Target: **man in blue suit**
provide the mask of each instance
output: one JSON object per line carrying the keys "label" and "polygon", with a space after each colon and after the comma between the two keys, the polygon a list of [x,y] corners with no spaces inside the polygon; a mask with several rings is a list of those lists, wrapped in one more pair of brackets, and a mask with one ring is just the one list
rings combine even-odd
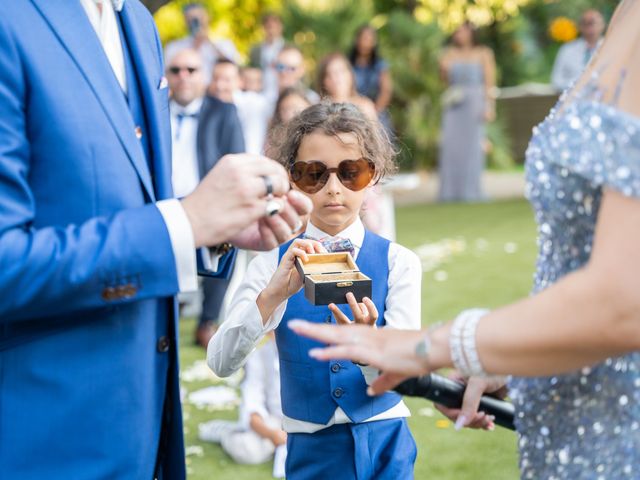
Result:
{"label": "man in blue suit", "polygon": [[[159,42],[152,18],[138,0],[16,0],[0,3],[0,477],[8,479],[180,479],[185,477],[181,416],[179,403],[175,293],[195,287],[195,248],[231,241],[245,248],[272,248],[296,231],[309,205],[289,190],[285,172],[277,163],[255,155],[225,156],[192,193],[180,201],[171,198],[168,102]],[[276,201],[281,213],[267,217],[265,213],[273,210]]]}

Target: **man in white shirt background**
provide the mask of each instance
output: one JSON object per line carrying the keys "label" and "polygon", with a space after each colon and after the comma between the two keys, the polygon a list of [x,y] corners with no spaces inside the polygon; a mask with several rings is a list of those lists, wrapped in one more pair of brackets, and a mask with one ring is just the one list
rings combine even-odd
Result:
{"label": "man in white shirt background", "polygon": [[[211,97],[204,97],[204,86],[202,66],[202,60],[199,53],[192,49],[185,49],[175,53],[168,61],[166,69],[171,95],[170,107],[172,134],[172,181],[175,197],[180,198],[185,197],[193,191],[199,182],[221,157],[228,154],[245,152],[245,146],[241,126],[235,107]],[[199,320],[195,335],[196,343],[206,348],[209,340],[217,328],[220,312],[229,281],[225,279],[205,278],[202,282],[203,298],[202,307],[199,312]]]}
{"label": "man in white shirt background", "polygon": [[246,149],[247,153],[262,154],[268,125],[273,112],[273,105],[265,95],[251,91],[242,91],[239,66],[229,60],[222,60],[215,65],[211,81],[208,90],[210,94],[224,102],[232,103],[236,106],[244,134]]}
{"label": "man in white shirt background", "polygon": [[268,12],[262,18],[262,25],[264,33],[264,40],[260,43],[253,46],[250,52],[250,56],[249,65],[261,69],[263,73],[263,91],[268,95],[273,96],[277,95],[278,87],[278,82],[275,67],[276,58],[284,44],[282,19],[276,13]]}
{"label": "man in white shirt background", "polygon": [[203,61],[203,80],[208,83],[211,77],[213,67],[219,59],[226,58],[236,62],[240,62],[240,56],[235,45],[232,40],[219,38],[212,39],[210,29],[210,18],[207,10],[205,6],[199,3],[194,2],[186,5],[183,9],[184,19],[190,33],[185,37],[168,43],[165,48],[165,60],[169,59],[178,51],[188,48],[192,48],[198,51],[202,57]]}
{"label": "man in white shirt background", "polygon": [[584,12],[580,20],[579,25],[581,37],[576,40],[562,46],[558,52],[553,68],[551,79],[553,86],[559,91],[563,91],[569,87],[580,75],[584,69],[602,40],[602,36],[606,26],[602,14],[596,10],[591,9]]}

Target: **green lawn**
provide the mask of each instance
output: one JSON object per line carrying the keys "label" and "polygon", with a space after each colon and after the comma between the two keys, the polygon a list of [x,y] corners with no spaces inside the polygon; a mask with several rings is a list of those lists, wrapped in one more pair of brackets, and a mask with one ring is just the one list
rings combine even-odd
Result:
{"label": "green lawn", "polygon": [[[527,295],[531,286],[535,255],[535,228],[530,208],[524,200],[474,205],[436,205],[405,207],[397,211],[398,241],[408,247],[423,252],[425,272],[423,278],[423,325],[450,319],[462,308],[477,306],[494,307]],[[498,428],[495,432],[454,431],[451,424],[432,408],[429,402],[409,398],[408,403],[413,415],[409,422],[419,447],[415,478],[463,480],[489,479],[498,480],[517,478],[516,439],[514,433]],[[204,444],[197,439],[197,423],[216,418],[235,419],[236,410],[210,411],[198,409],[187,400],[184,404],[186,442],[193,452],[186,458],[191,479],[241,480],[270,479],[270,465],[252,467],[235,465],[216,445]],[[183,320],[181,326],[181,360],[183,370],[205,357],[204,351],[191,345],[194,320]],[[211,384],[210,380],[183,382],[184,387],[190,392]]]}

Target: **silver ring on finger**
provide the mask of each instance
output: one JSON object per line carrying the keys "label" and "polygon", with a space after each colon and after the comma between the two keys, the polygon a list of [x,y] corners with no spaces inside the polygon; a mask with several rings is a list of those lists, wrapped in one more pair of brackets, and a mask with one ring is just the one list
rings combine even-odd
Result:
{"label": "silver ring on finger", "polygon": [[267,200],[266,206],[265,209],[265,216],[271,217],[277,214],[281,211],[282,207],[281,203],[273,198],[273,196],[271,196],[271,198]]}
{"label": "silver ring on finger", "polygon": [[273,197],[274,189],[273,182],[269,176],[264,175],[260,177],[263,179],[265,186],[266,192],[265,194],[268,200],[271,200]]}

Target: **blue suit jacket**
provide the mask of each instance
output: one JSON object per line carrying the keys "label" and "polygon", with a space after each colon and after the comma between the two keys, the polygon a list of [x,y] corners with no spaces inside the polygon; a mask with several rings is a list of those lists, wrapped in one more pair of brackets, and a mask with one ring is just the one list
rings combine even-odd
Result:
{"label": "blue suit jacket", "polygon": [[98,479],[150,479],[153,475],[163,424],[166,435],[162,443],[163,479],[184,478],[184,455],[177,375],[175,294],[179,289],[169,235],[154,200],[170,197],[170,141],[167,88],[160,88],[163,74],[161,48],[151,16],[138,0],[127,0],[120,16],[138,73],[145,106],[153,162],[151,175],[125,98],[79,0],[13,0],[0,5],[0,477],[10,479]]}

